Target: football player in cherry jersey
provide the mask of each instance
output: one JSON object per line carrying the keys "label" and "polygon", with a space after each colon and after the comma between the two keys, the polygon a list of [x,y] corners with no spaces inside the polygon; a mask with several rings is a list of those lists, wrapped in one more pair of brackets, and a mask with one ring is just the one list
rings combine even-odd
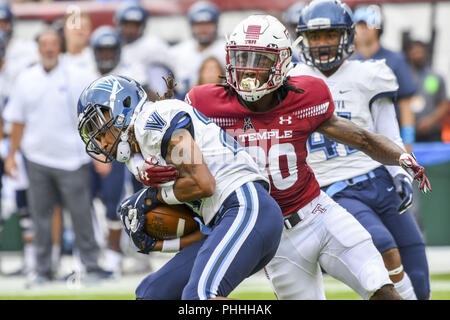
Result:
{"label": "football player in cherry jersey", "polygon": [[334,114],[335,106],[329,89],[323,80],[310,76],[286,77],[291,65],[292,48],[287,30],[276,18],[266,15],[252,15],[237,25],[227,41],[226,85],[206,85],[195,87],[187,94],[185,100],[220,126],[246,148],[270,178],[271,193],[282,209],[285,227],[277,253],[265,269],[274,290],[279,299],[325,299],[321,269],[350,286],[364,299],[401,299],[390,279],[380,254],[374,245],[370,235],[352,215],[321,190],[313,172],[306,162],[308,138],[316,131],[331,139],[362,151],[375,160],[387,165],[403,166],[419,184],[419,188],[425,192],[432,189],[422,167],[416,162],[415,158],[383,135],[371,133],[348,120]]}
{"label": "football player in cherry jersey", "polygon": [[[403,299],[427,299],[430,293],[429,274],[424,241],[413,215],[407,210],[412,204],[412,179],[400,166],[385,167],[362,152],[330,140],[319,133],[315,133],[308,138],[308,155],[307,162],[313,170],[321,188],[338,203],[349,211],[369,232],[375,245],[382,255],[384,262],[396,289]],[[344,10],[344,3],[334,0],[314,1],[303,10],[299,19],[298,32],[304,39],[300,44],[305,63],[297,65],[288,75],[308,75],[323,79],[330,89],[335,105],[335,114],[345,118],[370,131],[383,134],[404,148],[395,114],[395,108],[393,102],[398,85],[395,75],[383,60],[369,60],[364,62],[345,59],[353,53],[354,25],[350,12]]]}

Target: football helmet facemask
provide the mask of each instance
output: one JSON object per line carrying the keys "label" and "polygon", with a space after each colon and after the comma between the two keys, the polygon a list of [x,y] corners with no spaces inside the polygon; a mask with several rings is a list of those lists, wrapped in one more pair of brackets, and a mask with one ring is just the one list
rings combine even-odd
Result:
{"label": "football helmet facemask", "polygon": [[[306,62],[322,71],[328,71],[338,66],[354,52],[354,25],[349,7],[338,0],[314,0],[302,10],[296,31],[298,36],[302,36],[303,40],[300,44],[301,51]],[[308,34],[320,30],[334,30],[338,32],[339,39],[337,44],[330,45],[310,46],[308,39]],[[323,59],[323,57],[328,57],[328,59]]]}
{"label": "football helmet facemask", "polygon": [[267,15],[251,15],[236,26],[227,41],[226,48],[226,73],[227,83],[246,101],[256,101],[260,99],[265,95],[277,89],[282,85],[291,66],[292,52],[291,43],[289,33],[285,26],[274,17]]}
{"label": "football helmet facemask", "polygon": [[[129,128],[133,126],[137,115],[141,109],[143,104],[147,101],[147,95],[143,87],[133,79],[122,76],[109,75],[100,78],[91,83],[81,94],[78,103],[78,130],[81,137],[86,146],[86,152],[93,158],[101,162],[110,162],[114,160],[125,162],[129,160],[131,155],[131,148],[128,141],[129,137],[128,134]],[[103,148],[100,142],[102,137],[107,134],[111,134],[115,141],[107,147]]]}

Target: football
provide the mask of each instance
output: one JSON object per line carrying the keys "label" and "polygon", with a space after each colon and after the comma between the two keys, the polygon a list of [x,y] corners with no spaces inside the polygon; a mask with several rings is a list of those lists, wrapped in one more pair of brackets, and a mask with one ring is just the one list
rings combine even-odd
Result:
{"label": "football", "polygon": [[165,205],[160,205],[154,208],[150,211],[146,213],[146,225],[145,227],[146,233],[160,240],[168,240],[181,237],[199,229],[199,223],[193,219],[197,215],[184,205]]}

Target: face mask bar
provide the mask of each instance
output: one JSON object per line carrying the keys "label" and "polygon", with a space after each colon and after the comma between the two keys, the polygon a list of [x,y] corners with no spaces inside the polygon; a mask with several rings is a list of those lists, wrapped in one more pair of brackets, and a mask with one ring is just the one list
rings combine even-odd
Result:
{"label": "face mask bar", "polygon": [[[230,84],[234,89],[243,92],[247,92],[260,91],[272,88],[274,86],[272,81],[275,76],[281,76],[281,66],[289,56],[287,53],[284,60],[280,62],[280,52],[287,49],[266,48],[248,47],[229,45],[227,47],[228,54],[227,71],[233,80]],[[261,79],[263,74],[266,74],[265,79]]]}
{"label": "face mask bar", "polygon": [[[326,71],[330,70],[339,65],[342,61],[344,57],[344,46],[347,37],[347,33],[345,29],[339,29],[341,28],[335,30],[337,30],[339,34],[339,42],[336,44],[330,45],[314,46],[310,46],[308,42],[307,32],[303,32],[302,52],[305,57],[306,61],[307,61],[319,69],[319,70]],[[319,59],[322,56],[328,56],[328,59],[324,60]]]}
{"label": "face mask bar", "polygon": [[[86,145],[86,153],[93,158],[98,161],[105,163],[111,162],[115,159],[112,155],[113,150],[115,150],[117,145],[120,141],[120,134],[123,129],[123,127],[117,135],[112,128],[115,122],[110,108],[100,105],[95,105],[87,108],[87,109],[82,121],[79,126],[79,132]],[[109,131],[115,139],[115,140],[112,146],[107,150],[103,150],[99,144],[100,138]],[[105,112],[109,113],[111,119],[106,120],[104,113]]]}

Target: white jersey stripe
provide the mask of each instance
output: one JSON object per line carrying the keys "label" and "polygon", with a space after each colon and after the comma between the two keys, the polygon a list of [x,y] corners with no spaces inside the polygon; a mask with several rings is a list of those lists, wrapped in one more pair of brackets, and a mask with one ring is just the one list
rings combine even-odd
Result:
{"label": "white jersey stripe", "polygon": [[236,190],[236,194],[240,204],[240,209],[232,225],[212,254],[205,267],[200,278],[197,291],[200,299],[205,299],[209,298],[207,292],[217,292],[218,287],[230,265],[251,231],[252,231],[258,217],[259,203],[256,190],[253,183],[249,183]]}

